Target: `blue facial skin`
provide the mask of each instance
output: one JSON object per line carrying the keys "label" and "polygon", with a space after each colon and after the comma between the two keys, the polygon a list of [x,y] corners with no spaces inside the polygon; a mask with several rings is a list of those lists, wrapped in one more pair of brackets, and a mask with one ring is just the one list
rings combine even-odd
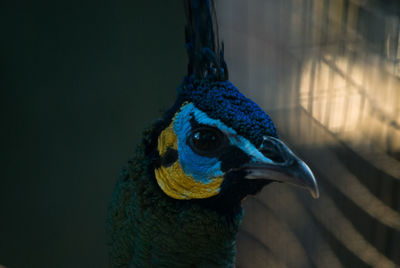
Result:
{"label": "blue facial skin", "polygon": [[196,180],[205,183],[207,183],[215,177],[223,176],[224,174],[221,170],[221,162],[218,158],[201,156],[195,153],[186,142],[192,131],[192,125],[188,118],[193,118],[197,123],[217,128],[226,136],[230,144],[238,148],[244,152],[250,157],[251,161],[271,162],[273,161],[266,157],[249,141],[240,135],[233,129],[227,126],[219,120],[210,118],[209,116],[202,111],[196,108],[193,103],[188,103],[182,107],[180,111],[176,115],[173,127],[178,139],[179,162],[185,173],[191,175]]}
{"label": "blue facial skin", "polygon": [[191,175],[195,180],[207,183],[214,177],[222,176],[224,174],[221,170],[221,162],[217,158],[213,157],[213,158],[201,156],[195,153],[188,145],[186,141],[190,134],[192,126],[188,118],[191,118],[192,114],[196,117],[199,112],[192,104],[186,104],[176,116],[174,126],[174,131],[178,137],[178,141],[179,161],[186,174]]}

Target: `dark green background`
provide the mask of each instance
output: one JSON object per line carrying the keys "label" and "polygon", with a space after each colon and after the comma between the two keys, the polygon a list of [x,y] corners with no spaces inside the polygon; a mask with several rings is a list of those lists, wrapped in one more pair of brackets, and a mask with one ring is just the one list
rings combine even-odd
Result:
{"label": "dark green background", "polygon": [[11,267],[105,267],[107,262],[105,231],[105,219],[107,206],[120,168],[133,153],[143,129],[160,115],[160,110],[168,108],[174,100],[176,89],[185,73],[186,64],[184,44],[184,16],[181,1],[120,1],[108,6],[100,6],[99,2],[90,1],[85,4],[69,2],[45,5],[0,7],[1,107],[2,175],[0,183],[0,264]]}

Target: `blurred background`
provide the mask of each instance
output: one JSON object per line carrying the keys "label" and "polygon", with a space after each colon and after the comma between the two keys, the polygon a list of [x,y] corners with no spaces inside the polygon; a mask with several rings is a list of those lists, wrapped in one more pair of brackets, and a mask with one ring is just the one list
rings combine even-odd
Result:
{"label": "blurred background", "polygon": [[312,200],[308,193],[280,185],[272,185],[264,189],[262,194],[245,202],[245,218],[239,238],[237,264],[241,267],[400,267],[400,11],[400,1],[312,0],[285,0],[281,1],[265,0],[241,1],[226,0],[219,2],[219,14],[220,30],[227,45],[227,57],[232,81],[248,96],[260,104],[272,117],[277,126],[279,134],[311,167],[316,174],[320,185],[321,195],[320,200]]}
{"label": "blurred background", "polygon": [[[284,185],[269,185],[258,196],[249,198],[244,202],[245,216],[238,240],[237,267],[399,267],[400,261],[400,2],[395,0],[219,0],[217,6],[221,37],[224,41],[231,82],[272,116],[280,135],[310,166],[317,176],[321,192],[321,199],[313,200],[307,192]],[[184,17],[181,1],[118,1],[106,6],[90,1],[35,5],[20,2],[0,8],[1,112],[2,130],[0,134],[2,143],[1,160],[4,171],[0,180],[0,264],[10,267],[106,267],[105,224],[106,208],[121,166],[131,157],[144,129],[174,102],[176,89],[186,71],[186,58],[183,39]]]}

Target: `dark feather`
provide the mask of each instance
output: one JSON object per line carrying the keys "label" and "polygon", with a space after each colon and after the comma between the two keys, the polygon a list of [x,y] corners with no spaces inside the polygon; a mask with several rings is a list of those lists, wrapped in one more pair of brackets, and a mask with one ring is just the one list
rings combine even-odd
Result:
{"label": "dark feather", "polygon": [[224,60],[223,44],[220,45],[218,34],[218,28],[215,10],[215,5],[213,0],[184,0],[184,4],[187,23],[185,30],[186,46],[189,60],[188,67],[188,76],[194,75],[196,78],[200,79],[205,78],[213,80],[224,81],[228,79],[228,72],[226,64]]}

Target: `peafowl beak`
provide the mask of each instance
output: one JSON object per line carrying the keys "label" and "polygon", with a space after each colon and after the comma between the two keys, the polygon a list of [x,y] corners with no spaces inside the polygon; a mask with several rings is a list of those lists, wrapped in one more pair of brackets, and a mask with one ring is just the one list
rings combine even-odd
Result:
{"label": "peafowl beak", "polygon": [[270,161],[258,161],[245,164],[242,168],[248,172],[244,179],[265,179],[279,182],[283,182],[307,189],[311,194],[313,198],[317,199],[319,196],[319,189],[315,178],[309,167],[300,159],[280,140],[273,137],[269,136],[264,138],[263,142],[259,150]]}

